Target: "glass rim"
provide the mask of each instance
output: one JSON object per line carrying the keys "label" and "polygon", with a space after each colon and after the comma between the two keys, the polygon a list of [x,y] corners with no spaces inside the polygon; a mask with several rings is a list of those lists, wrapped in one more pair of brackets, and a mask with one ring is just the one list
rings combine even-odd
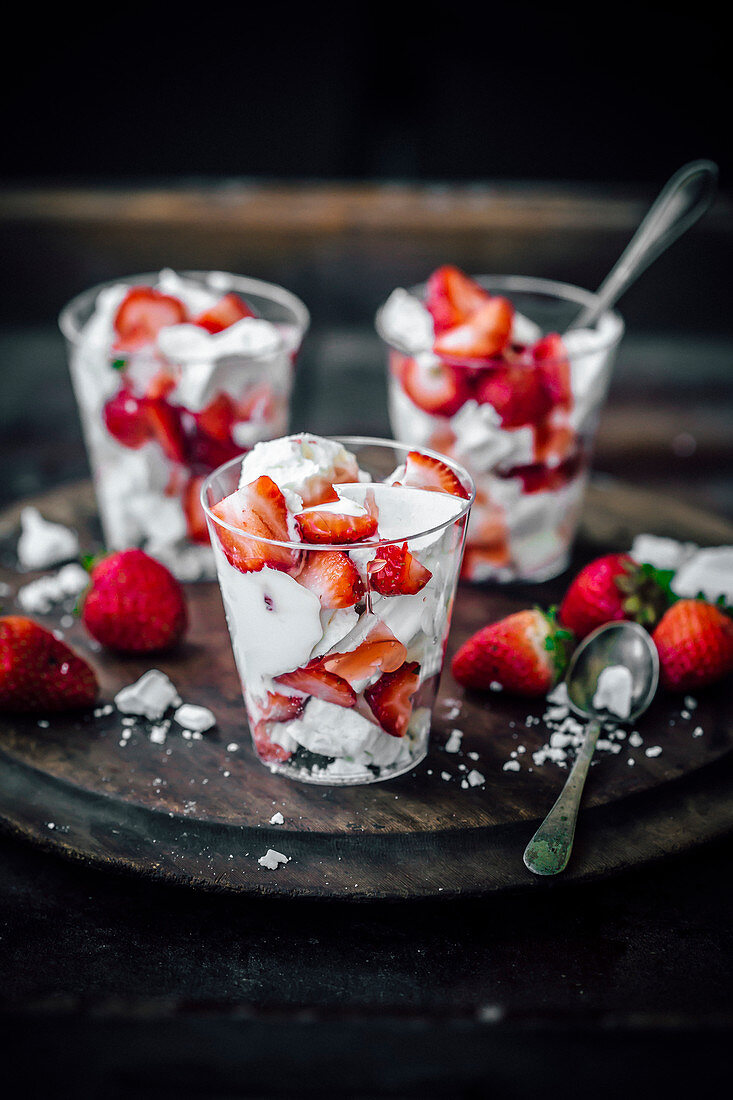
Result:
{"label": "glass rim", "polygon": [[[598,294],[568,282],[533,276],[498,274],[479,274],[469,276],[482,286],[482,280],[493,285],[496,293],[501,290],[543,294],[547,297],[558,299],[575,304],[582,308],[592,307],[598,300]],[[597,323],[608,316],[616,322],[613,333],[596,344],[590,350],[572,354],[574,359],[581,360],[587,356],[607,351],[621,340],[625,331],[625,322],[621,314],[613,307],[602,312]],[[378,335],[387,346],[403,354],[412,355],[419,354],[389,337],[383,328],[382,319],[387,299],[380,305],[375,317],[375,327]],[[422,302],[427,285],[426,281],[403,288]],[[465,366],[472,366],[466,361]]]}
{"label": "glass rim", "polygon": [[[233,282],[233,289],[240,289],[244,294],[249,293],[271,300],[283,306],[294,314],[300,340],[293,348],[299,347],[310,326],[310,313],[304,302],[296,295],[281,285],[252,277],[215,269],[205,270],[181,269],[171,269],[174,273],[182,278],[190,278],[205,282],[212,275],[225,277]],[[101,291],[118,285],[133,286],[151,286],[158,280],[162,270],[122,276],[103,281],[78,293],[63,306],[58,315],[58,325],[63,335],[70,343],[79,345],[82,335],[82,326],[78,323],[76,315],[82,307],[97,297]],[[251,356],[258,359],[263,356]],[[227,292],[223,287],[222,294]]]}
{"label": "glass rim", "polygon": [[298,541],[269,539],[262,536],[252,535],[214,515],[206,500],[206,493],[213,479],[243,461],[246,455],[239,455],[223,464],[206,476],[200,488],[200,500],[206,516],[217,526],[223,528],[233,534],[256,542],[293,550],[347,551],[376,549],[383,546],[395,545],[421,538],[447,528],[467,515],[475,499],[476,489],[474,479],[465,467],[429,448],[412,446],[401,441],[362,436],[325,436],[329,440],[346,446],[350,445],[402,448],[407,452],[416,451],[437,459],[447,466],[458,476],[462,483],[468,482],[469,499],[457,498],[463,507],[450,519],[417,532],[390,539],[369,540],[347,543],[309,543]]}

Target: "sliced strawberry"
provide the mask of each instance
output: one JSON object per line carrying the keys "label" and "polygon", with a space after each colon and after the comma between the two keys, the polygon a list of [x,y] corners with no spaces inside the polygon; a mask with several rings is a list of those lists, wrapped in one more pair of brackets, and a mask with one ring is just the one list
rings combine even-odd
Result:
{"label": "sliced strawberry", "polygon": [[277,682],[301,692],[306,695],[314,696],[330,703],[347,708],[353,707],[356,702],[356,694],[347,681],[340,676],[326,670],[318,660],[304,668],[300,668],[290,672],[274,677]]}
{"label": "sliced strawberry", "polygon": [[385,673],[393,672],[405,662],[406,648],[394,635],[382,621],[378,620],[361,644],[350,652],[327,654],[321,661],[324,668],[353,684],[369,680],[378,671]]}
{"label": "sliced strawberry", "polygon": [[552,401],[546,390],[541,372],[532,366],[516,365],[505,365],[484,373],[476,388],[476,399],[481,403],[490,404],[500,416],[502,428],[510,428],[538,424],[545,417],[552,407]]}
{"label": "sliced strawberry", "polygon": [[359,572],[355,564],[344,551],[309,551],[304,565],[297,577],[298,582],[316,594],[323,608],[335,609],[352,607],[360,601],[365,593]]}
{"label": "sliced strawberry", "polygon": [[152,342],[163,327],[184,323],[187,317],[186,307],[177,297],[164,294],[151,287],[139,286],[129,290],[119,307],[113,323],[118,338],[114,346],[119,351],[134,351]]}
{"label": "sliced strawberry", "polygon": [[583,457],[577,453],[558,465],[551,467],[539,463],[515,468],[507,472],[507,477],[520,477],[523,483],[523,491],[528,494],[543,491],[556,491],[566,485],[579,474]]}
{"label": "sliced strawberry", "polygon": [[291,720],[300,716],[304,709],[306,703],[301,697],[285,695],[268,691],[265,702],[261,708],[262,717],[268,721],[281,722]]}
{"label": "sliced strawberry", "polygon": [[153,399],[163,399],[168,397],[171,392],[175,389],[177,382],[175,375],[169,369],[161,368],[154,376],[147,387],[146,393],[146,397]]}
{"label": "sliced strawberry", "polygon": [[235,532],[221,527],[217,527],[217,534],[224,553],[232,566],[242,572],[259,571],[265,566],[286,571],[290,571],[296,567],[300,556],[298,551],[284,546],[278,546],[264,540],[289,541],[286,502],[278,486],[265,474],[254,482],[235,492],[212,508],[212,512],[225,523],[239,530]]}
{"label": "sliced strawberry", "polygon": [[255,724],[252,733],[254,743],[258,757],[265,763],[281,763],[286,761],[291,757],[292,753],[270,739],[267,721],[260,721]]}
{"label": "sliced strawberry", "polygon": [[190,477],[183,490],[181,500],[186,521],[188,537],[193,541],[207,546],[210,540],[205,516],[200,497],[201,485],[204,479],[204,474]]}
{"label": "sliced strawberry", "polygon": [[556,334],[549,334],[540,339],[531,349],[532,356],[537,364],[550,404],[569,410],[573,403],[570,369],[567,353],[560,336]]}
{"label": "sliced strawberry", "polygon": [[404,662],[396,671],[383,674],[377,682],[364,690],[364,697],[377,720],[385,732],[394,737],[403,737],[406,732],[412,712],[412,699],[418,687],[420,666],[418,662]]}
{"label": "sliced strawberry", "polygon": [[186,441],[181,417],[182,411],[178,406],[171,405],[166,400],[145,398],[140,402],[149,428],[150,436],[159,444],[167,458],[174,462],[185,463],[187,456]]}
{"label": "sliced strawberry", "polygon": [[193,323],[202,327],[212,334],[222,331],[243,318],[257,316],[250,306],[235,293],[229,292],[215,304],[197,316]]}
{"label": "sliced strawberry", "polygon": [[376,559],[371,563],[372,567],[369,572],[371,587],[381,595],[415,594],[422,590],[432,577],[431,571],[424,567],[409,551],[406,542],[400,545],[395,544],[382,547],[378,550]]}
{"label": "sliced strawberry", "polygon": [[297,514],[295,518],[298,529],[304,542],[329,544],[352,543],[366,540],[377,532],[377,521],[371,514],[357,515],[349,515],[325,509],[314,508]]}
{"label": "sliced strawberry", "polygon": [[130,390],[122,388],[105,404],[103,414],[105,424],[110,434],[125,447],[137,449],[144,445],[151,437],[151,428],[140,400],[134,396]]}
{"label": "sliced strawberry", "polygon": [[403,388],[415,405],[432,415],[439,415],[447,417],[454,415],[471,394],[464,368],[451,366],[437,359],[427,364],[415,358],[405,359],[402,377]]}
{"label": "sliced strawberry", "polygon": [[489,295],[473,280],[453,265],[444,265],[433,272],[428,281],[425,305],[433,317],[435,332],[439,334],[464,322],[487,302]]}
{"label": "sliced strawberry", "polygon": [[199,429],[214,439],[225,442],[230,442],[232,426],[238,418],[236,404],[227,392],[219,392],[201,411],[196,414],[196,419]]}
{"label": "sliced strawberry", "polygon": [[497,296],[489,299],[463,323],[454,328],[445,331],[435,339],[434,353],[453,361],[485,360],[499,355],[508,344],[512,328],[514,310],[508,299]]}
{"label": "sliced strawberry", "polygon": [[251,421],[260,422],[272,420],[276,413],[276,403],[274,393],[269,383],[263,381],[256,385],[240,398],[236,406],[236,421]]}
{"label": "sliced strawberry", "polygon": [[448,465],[433,456],[417,451],[410,451],[407,456],[404,476],[402,480],[402,485],[434,491],[444,492],[468,500],[469,493],[463,486],[457,476]]}

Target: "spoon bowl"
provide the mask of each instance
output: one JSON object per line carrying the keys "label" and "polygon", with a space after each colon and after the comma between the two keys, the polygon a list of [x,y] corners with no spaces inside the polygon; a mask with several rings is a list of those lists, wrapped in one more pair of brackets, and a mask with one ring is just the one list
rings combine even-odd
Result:
{"label": "spoon bowl", "polygon": [[572,768],[558,799],[526,848],[523,856],[526,867],[536,875],[555,875],[564,869],[570,857],[580,803],[588,771],[603,721],[619,721],[616,715],[595,705],[594,700],[601,674],[607,669],[618,666],[628,669],[631,675],[630,710],[624,721],[634,721],[647,709],[657,690],[659,675],[658,651],[647,631],[636,623],[623,621],[602,625],[585,638],[576,651],[570,663],[566,677],[569,705],[576,714],[588,720],[586,731]]}
{"label": "spoon bowl", "polygon": [[654,697],[658,685],[659,665],[657,650],[646,630],[637,623],[623,621],[610,623],[599,627],[585,638],[573,655],[566,676],[569,705],[575,713],[584,718],[615,718],[610,712],[596,709],[593,701],[600,675],[604,668],[621,665],[632,673],[631,709],[625,721],[632,722],[646,710]]}

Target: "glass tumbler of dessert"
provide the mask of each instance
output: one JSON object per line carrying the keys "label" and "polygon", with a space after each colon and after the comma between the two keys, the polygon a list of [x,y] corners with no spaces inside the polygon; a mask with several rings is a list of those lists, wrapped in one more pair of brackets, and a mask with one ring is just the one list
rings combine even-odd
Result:
{"label": "glass tumbler of dessert", "polygon": [[206,478],[202,493],[232,645],[256,753],[263,764],[284,775],[309,782],[336,785],[368,783],[396,776],[414,767],[425,755],[474,489],[470,475],[455,462],[387,441],[358,438],[333,439],[301,434],[257,444],[245,457],[229,462]]}
{"label": "glass tumbler of dessert", "polygon": [[215,575],[207,527],[200,501],[200,487],[205,476],[224,462],[249,450],[259,441],[282,435],[288,428],[290,396],[296,357],[309,323],[308,310],[295,295],[274,284],[221,272],[176,272],[165,270],[96,286],[73,299],[60,313],[59,324],[66,339],[71,376],[92,471],[105,542],[111,550],[139,546],[165,563],[183,580]]}
{"label": "glass tumbler of dessert", "polygon": [[418,447],[426,445],[465,465],[476,482],[476,498],[470,517],[462,576],[471,581],[544,581],[566,569],[577,529],[596,428],[624,324],[617,312],[607,310],[592,327],[567,330],[582,308],[595,302],[595,295],[577,287],[545,279],[515,276],[468,276],[454,266],[438,268],[423,285],[395,290],[377,313],[376,328],[387,348],[390,423],[395,438]]}

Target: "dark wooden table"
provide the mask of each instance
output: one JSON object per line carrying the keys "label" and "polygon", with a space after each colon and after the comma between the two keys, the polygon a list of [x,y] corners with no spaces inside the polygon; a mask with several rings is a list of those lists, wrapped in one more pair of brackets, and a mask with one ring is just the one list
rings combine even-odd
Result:
{"label": "dark wooden table", "polygon": [[[682,854],[593,883],[556,882],[539,892],[450,902],[351,903],[218,897],[87,869],[3,835],[0,844],[0,1037],[8,1094],[23,1097],[224,1098],[272,1096],[427,1097],[613,1096],[636,1091],[648,1097],[717,1096],[726,1081],[733,1021],[733,955],[730,944],[732,838],[725,837]],[[0,195],[0,240],[20,261],[1,313],[3,504],[87,473],[54,313],[67,297],[99,279],[164,265],[227,267],[281,280],[313,307],[314,324],[297,387],[294,424],[318,431],[387,431],[380,349],[369,325],[373,309],[393,285],[419,278],[436,263],[450,258],[473,270],[518,270],[595,285],[620,250],[650,195],[550,193],[545,189],[369,190],[266,192],[231,186],[203,193]],[[596,468],[733,515],[730,354],[733,344],[721,286],[731,233],[730,204],[723,199],[709,222],[651,270],[626,302],[629,328],[600,432]]]}

